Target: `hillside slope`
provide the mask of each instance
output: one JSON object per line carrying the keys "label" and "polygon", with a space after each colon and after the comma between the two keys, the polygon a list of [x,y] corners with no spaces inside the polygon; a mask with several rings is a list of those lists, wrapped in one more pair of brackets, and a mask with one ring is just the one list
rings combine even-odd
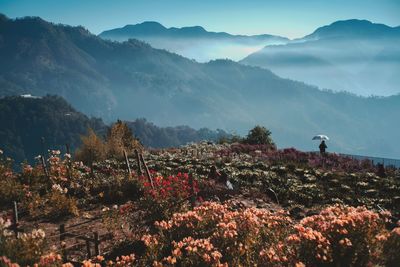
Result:
{"label": "hillside slope", "polygon": [[[69,144],[72,153],[81,143],[81,136],[86,135],[88,128],[92,128],[99,135],[104,137],[107,133],[109,127],[101,119],[93,118],[89,118],[75,109],[60,97],[54,96],[46,96],[42,98],[27,96],[23,97],[17,96],[0,98],[0,148],[4,152],[6,156],[14,159],[17,164],[25,160],[32,162],[37,155],[45,153],[46,155],[48,149],[58,149],[62,151],[66,150],[65,144]],[[221,130],[213,131],[206,128],[196,130],[187,126],[165,127],[159,127],[143,119],[136,119],[138,120],[126,122],[134,134],[146,148],[156,148],[177,147],[191,142],[195,142],[204,140],[215,141],[224,136],[230,136],[225,131]]]}
{"label": "hillside slope", "polygon": [[400,81],[400,27],[391,27],[381,24],[376,24],[362,20],[337,21],[330,25],[319,28],[310,35],[283,45],[273,46],[268,46],[246,57],[239,62],[249,65],[264,67],[273,71],[281,76],[316,85],[322,88],[326,88],[338,91],[342,90],[365,96],[372,95],[391,95],[400,93],[398,85]]}
{"label": "hillside slope", "polygon": [[2,125],[0,132],[0,148],[4,151],[5,155],[14,159],[17,163],[27,159],[31,163],[37,155],[46,154],[48,149],[59,149],[65,152],[66,148],[65,145],[68,144],[72,151],[80,145],[80,136],[86,134],[89,127],[100,133],[105,133],[106,127],[100,119],[90,118],[74,109],[66,101],[59,97],[53,96],[48,96],[41,98],[19,97],[8,97],[0,99],[0,125]]}
{"label": "hillside slope", "polygon": [[400,134],[399,126],[395,123],[400,113],[400,95],[384,98],[365,98],[343,93],[334,93],[320,90],[302,83],[280,78],[271,72],[262,68],[245,66],[228,60],[219,60],[201,64],[169,52],[156,49],[139,41],[133,40],[122,43],[107,41],[91,34],[82,28],[51,24],[39,18],[28,18],[13,20],[2,17],[0,23],[0,96],[27,93],[42,96],[48,93],[62,96],[75,107],[86,114],[102,118],[109,122],[117,119],[126,120],[145,118],[160,126],[186,125],[196,128],[219,128],[244,134],[256,124],[262,124],[271,129],[274,139],[279,147],[293,146],[305,150],[315,149],[316,145],[310,138],[316,134],[323,133],[332,137],[328,145],[330,151],[393,157],[400,155],[400,145],[393,142]]}

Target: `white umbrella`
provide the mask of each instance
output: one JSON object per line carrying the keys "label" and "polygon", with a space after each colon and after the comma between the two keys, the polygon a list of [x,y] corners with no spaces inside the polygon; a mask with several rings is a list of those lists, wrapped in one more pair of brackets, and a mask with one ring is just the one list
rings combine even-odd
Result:
{"label": "white umbrella", "polygon": [[329,140],[329,137],[325,135],[317,135],[313,137],[312,140]]}

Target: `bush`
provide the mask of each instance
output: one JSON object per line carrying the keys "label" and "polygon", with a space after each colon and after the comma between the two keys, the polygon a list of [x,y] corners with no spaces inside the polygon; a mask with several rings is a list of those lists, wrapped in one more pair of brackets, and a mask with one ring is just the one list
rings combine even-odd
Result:
{"label": "bush", "polygon": [[114,124],[112,125],[108,133],[106,141],[107,153],[108,157],[111,157],[119,159],[123,159],[124,156],[123,151],[125,150],[128,154],[132,154],[133,150],[136,149],[141,150],[142,147],[139,141],[134,137],[132,132],[125,122],[119,120]]}
{"label": "bush", "polygon": [[290,238],[298,241],[297,252],[299,258],[308,266],[366,266],[372,263],[377,265],[381,259],[377,256],[380,254],[381,243],[378,237],[385,232],[385,223],[389,214],[379,214],[368,210],[364,207],[354,207],[335,205],[322,210],[319,215],[304,218],[296,228],[297,234]]}
{"label": "bush", "polygon": [[143,265],[174,264],[181,266],[222,266],[226,264],[233,266],[372,266],[397,263],[400,240],[399,230],[395,229],[389,235],[384,227],[389,214],[385,213],[378,214],[363,207],[333,206],[326,208],[317,215],[306,218],[296,224],[283,212],[270,212],[264,209],[250,208],[235,210],[231,210],[229,206],[212,202],[206,202],[190,211],[174,214],[170,220],[155,222],[158,233],[145,235],[141,238],[147,248],[145,256],[141,260]]}
{"label": "bush", "polygon": [[75,154],[75,156],[78,161],[82,161],[91,167],[94,162],[104,160],[106,156],[107,150],[106,151],[106,146],[102,139],[96,135],[96,134],[92,129],[88,129],[88,133],[86,136],[82,136],[81,138],[82,144],[77,150]]}
{"label": "bush", "polygon": [[46,246],[45,239],[45,233],[40,229],[36,230],[32,230],[32,232],[20,234],[18,238],[15,238],[13,234],[7,229],[10,225],[10,221],[6,221],[0,218],[0,255],[5,256],[13,262],[17,262],[23,266],[31,265],[40,260],[40,258],[44,251]]}
{"label": "bush", "polygon": [[[281,212],[274,213],[264,210],[252,208],[235,211],[229,209],[228,205],[211,202],[205,202],[192,211],[174,214],[170,220],[157,222],[155,224],[159,231],[156,235],[145,235],[141,238],[147,248],[147,252],[143,260],[145,265],[158,264],[175,264],[179,266],[226,266],[220,264],[228,264],[232,266],[249,266],[257,264],[265,265],[268,261],[261,252],[265,247],[272,248],[279,253],[283,253],[283,242],[292,223],[290,218]],[[290,258],[281,259],[288,262]]]}
{"label": "bush", "polygon": [[383,253],[385,256],[385,265],[389,267],[393,267],[397,266],[400,262],[400,227],[396,227],[398,228],[393,229],[388,236],[383,238],[384,239],[388,238],[387,239],[384,245],[383,249]]}
{"label": "bush", "polygon": [[[140,178],[143,182],[144,192],[144,197],[141,206],[149,212],[149,219],[153,221],[169,218],[175,212],[181,211],[186,201],[187,202],[191,196],[191,189],[189,181],[189,175],[187,174],[179,173],[174,176],[172,175],[164,177],[159,175],[153,178],[153,184],[154,188],[152,188],[150,183],[145,176]],[[193,189],[195,194],[199,192],[197,181],[193,178]]]}
{"label": "bush", "polygon": [[245,143],[253,145],[271,145],[275,146],[273,141],[272,140],[271,136],[271,132],[264,127],[258,125],[249,131],[249,132],[247,136],[244,141]]}

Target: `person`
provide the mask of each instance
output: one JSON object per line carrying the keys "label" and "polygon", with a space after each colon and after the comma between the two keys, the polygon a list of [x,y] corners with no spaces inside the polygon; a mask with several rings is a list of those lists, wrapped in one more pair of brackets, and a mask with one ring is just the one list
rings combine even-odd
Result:
{"label": "person", "polygon": [[325,143],[325,140],[322,140],[321,144],[319,146],[320,152],[322,155],[325,154],[327,146]]}

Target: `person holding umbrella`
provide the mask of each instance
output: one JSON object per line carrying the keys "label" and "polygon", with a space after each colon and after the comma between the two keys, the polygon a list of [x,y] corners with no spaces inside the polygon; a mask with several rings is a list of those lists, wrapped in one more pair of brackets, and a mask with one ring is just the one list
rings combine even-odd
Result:
{"label": "person holding umbrella", "polygon": [[319,146],[319,148],[321,155],[324,155],[326,152],[327,146],[325,142],[326,140],[330,140],[329,139],[326,135],[318,135],[314,136],[312,140],[321,140],[321,142]]}
{"label": "person holding umbrella", "polygon": [[321,156],[322,155],[324,155],[326,151],[327,146],[324,139],[323,141],[322,139],[322,141],[319,146]]}

